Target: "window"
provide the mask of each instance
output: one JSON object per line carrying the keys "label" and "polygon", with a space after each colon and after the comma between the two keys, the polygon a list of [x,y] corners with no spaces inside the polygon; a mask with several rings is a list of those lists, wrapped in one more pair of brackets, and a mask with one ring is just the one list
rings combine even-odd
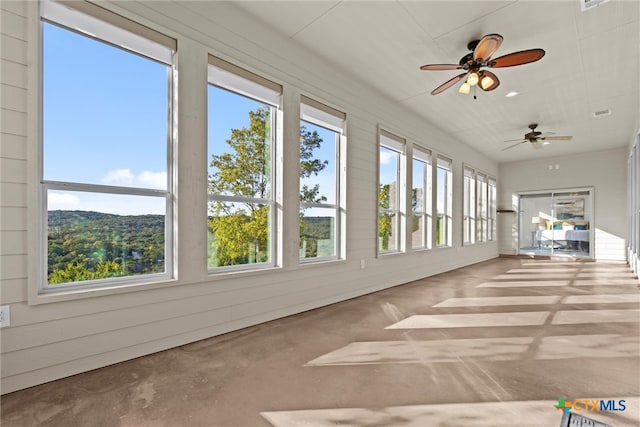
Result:
{"label": "window", "polygon": [[452,161],[444,157],[438,156],[437,161],[437,173],[436,177],[437,199],[436,239],[436,246],[443,247],[447,247],[452,246]]}
{"label": "window", "polygon": [[463,215],[463,244],[470,244],[495,240],[496,224],[495,220],[496,216],[496,180],[483,173],[478,172],[471,167],[464,165]]}
{"label": "window", "polygon": [[464,168],[463,209],[463,244],[471,244],[475,243],[476,235],[475,229],[476,227],[476,183],[475,170],[466,166]]}
{"label": "window", "polygon": [[340,204],[341,194],[340,181],[341,159],[340,155],[344,131],[345,114],[309,98],[303,96],[301,100],[300,149],[300,260],[336,259],[340,254]]}
{"label": "window", "polygon": [[275,181],[277,174],[275,149],[278,107],[282,87],[276,84],[216,57],[209,56],[208,117],[208,268],[210,272],[224,271],[229,269],[270,267],[275,265],[276,225]]}
{"label": "window", "polygon": [[379,203],[378,216],[378,248],[380,252],[397,252],[401,250],[401,224],[402,204],[401,189],[403,188],[401,159],[404,152],[405,143],[403,139],[383,130],[380,130],[379,141],[379,190],[378,199]]}
{"label": "window", "polygon": [[478,242],[486,242],[488,234],[488,197],[487,176],[481,173],[476,173],[477,195],[477,220],[476,233]]}
{"label": "window", "polygon": [[628,256],[629,264],[637,277],[640,272],[640,135],[638,135],[632,147],[628,163],[628,230],[629,234],[628,241]]}
{"label": "window", "polygon": [[71,8],[43,0],[41,4],[42,64],[42,157],[41,161],[42,235],[42,269],[39,292],[43,293],[81,287],[102,287],[128,283],[146,283],[173,277],[172,232],[173,176],[172,67],[176,41],[99,7],[85,2],[72,3]]}
{"label": "window", "polygon": [[431,154],[430,152],[414,145],[413,150],[412,175],[412,223],[411,244],[413,249],[430,249],[432,241],[432,177]]}
{"label": "window", "polygon": [[488,220],[487,239],[489,241],[496,241],[496,235],[497,225],[496,220],[497,198],[497,183],[495,178],[489,177],[488,182],[488,209],[487,216]]}

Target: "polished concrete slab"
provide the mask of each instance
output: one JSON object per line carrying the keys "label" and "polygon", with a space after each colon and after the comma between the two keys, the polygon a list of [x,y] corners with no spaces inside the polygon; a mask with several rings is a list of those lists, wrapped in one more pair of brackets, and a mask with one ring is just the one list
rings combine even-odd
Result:
{"label": "polished concrete slab", "polygon": [[[590,418],[616,426],[640,426],[640,286],[623,264],[499,258],[326,307],[2,396],[1,426],[230,426],[314,427],[335,426],[545,426],[560,426],[562,411],[555,408],[558,398],[602,400],[607,410],[582,412]],[[624,402],[625,410],[611,411],[610,402]]]}

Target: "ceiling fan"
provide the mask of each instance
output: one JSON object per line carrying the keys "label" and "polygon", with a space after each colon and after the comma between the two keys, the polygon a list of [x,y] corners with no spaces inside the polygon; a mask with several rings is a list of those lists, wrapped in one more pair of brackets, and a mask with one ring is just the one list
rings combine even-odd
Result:
{"label": "ceiling fan", "polygon": [[500,82],[495,74],[487,70],[482,69],[483,67],[494,68],[508,67],[535,62],[542,58],[546,54],[543,49],[532,49],[515,52],[501,56],[495,59],[490,59],[500,46],[503,40],[502,36],[498,34],[489,34],[478,40],[474,40],[468,43],[467,47],[471,52],[461,58],[458,64],[429,64],[421,66],[420,70],[450,70],[461,69],[465,71],[432,90],[431,95],[437,95],[466,77],[466,81],[460,86],[459,93],[468,94],[471,87],[478,86],[485,91],[491,91],[498,87]]}
{"label": "ceiling fan", "polygon": [[[535,130],[538,125],[534,123],[529,125],[530,132],[526,133],[523,138],[514,140],[508,140],[503,142],[512,142],[517,141],[516,143],[501,150],[504,151],[517,146],[522,143],[529,142],[531,143],[533,148],[536,149],[542,148],[542,145],[546,145],[550,142],[547,141],[562,141],[571,140],[573,136],[552,136],[555,134],[552,132],[547,132],[543,133]],[[540,143],[542,140],[542,144]]]}

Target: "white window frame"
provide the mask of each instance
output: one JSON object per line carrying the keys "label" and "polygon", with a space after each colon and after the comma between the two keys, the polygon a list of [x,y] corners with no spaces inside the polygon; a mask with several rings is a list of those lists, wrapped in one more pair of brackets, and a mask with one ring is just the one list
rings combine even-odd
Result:
{"label": "white window frame", "polygon": [[636,276],[640,276],[640,131],[632,145],[628,161],[628,177],[627,181],[628,195],[628,252],[627,256],[631,268],[634,272]]}
{"label": "white window frame", "polygon": [[476,238],[477,242],[486,242],[488,233],[487,229],[488,225],[488,179],[486,174],[478,172],[476,172],[476,210],[477,214],[476,223]]}
{"label": "white window frame", "polygon": [[463,168],[463,245],[468,245],[477,243],[476,242],[476,173],[474,169],[465,165]]}
{"label": "white window frame", "polygon": [[308,258],[299,257],[299,262],[304,264],[334,260],[343,258],[342,250],[344,237],[342,231],[342,225],[344,221],[343,214],[344,210],[342,206],[343,194],[344,173],[346,166],[343,153],[346,152],[346,114],[323,103],[302,95],[300,105],[300,120],[335,132],[335,156],[333,160],[335,168],[335,203],[313,202],[300,202],[300,210],[307,208],[315,208],[330,209],[335,211],[334,247],[334,255]]}
{"label": "white window frame", "polygon": [[[431,151],[416,145],[413,145],[412,153],[413,165],[417,162],[424,164],[424,171],[421,184],[423,189],[422,202],[420,206],[412,209],[412,215],[419,218],[423,225],[422,235],[420,236],[422,240],[422,244],[418,246],[413,246],[413,238],[412,240],[412,250],[423,250],[432,248],[433,236],[432,237],[433,229],[432,213],[433,193],[432,182],[433,178],[432,163],[432,155]],[[412,192],[415,185],[412,181]],[[416,175],[413,172],[412,176]]]}
{"label": "white window frame", "polygon": [[488,231],[487,241],[491,242],[496,240],[497,227],[497,223],[496,219],[497,215],[497,179],[491,176],[488,176],[488,213],[487,211],[488,219],[488,226],[487,233]]}
{"label": "white window frame", "polygon": [[[166,169],[167,181],[165,190],[49,180],[44,180],[44,139],[41,131],[39,137],[39,179],[39,238],[38,261],[39,269],[37,290],[30,294],[30,302],[45,302],[36,298],[41,295],[54,295],[72,291],[77,295],[77,292],[137,285],[153,284],[175,278],[173,241],[174,207],[174,145],[172,136],[175,132],[174,112],[175,108],[175,69],[174,56],[177,49],[177,41],[154,30],[111,12],[99,6],[85,2],[67,2],[63,4],[46,0],[41,0],[39,4],[40,8],[40,22],[39,31],[42,44],[43,23],[50,24],[111,45],[116,48],[165,64],[169,67],[168,80],[169,110],[167,114],[167,152]],[[107,194],[156,197],[165,199],[164,260],[165,271],[161,273],[153,273],[56,284],[52,287],[48,283],[48,193],[55,190],[74,192],[86,192]],[[40,86],[38,102],[40,106],[39,125],[41,130],[44,123],[42,88]],[[41,83],[44,79],[42,55],[44,50],[40,49],[40,69]]]}
{"label": "white window frame", "polygon": [[442,214],[443,218],[442,224],[444,228],[444,243],[437,244],[437,232],[435,237],[436,241],[436,247],[439,248],[452,247],[452,229],[453,219],[452,215],[453,209],[453,194],[452,196],[453,187],[452,183],[453,177],[453,161],[449,158],[439,154],[437,157],[436,184],[436,190],[440,184],[437,171],[438,170],[445,170],[444,193],[443,208],[442,212],[438,211],[438,207],[436,204],[436,209],[437,213],[436,218]]}
{"label": "white window frame", "polygon": [[207,267],[209,276],[234,271],[248,271],[261,270],[277,266],[279,261],[277,248],[279,239],[277,223],[278,223],[277,196],[278,187],[277,183],[280,175],[280,167],[277,150],[279,137],[278,124],[281,107],[282,89],[281,85],[213,55],[209,55],[208,64],[208,84],[241,96],[260,102],[270,107],[271,133],[271,194],[269,198],[259,198],[218,194],[210,194],[207,187],[207,209],[210,202],[217,201],[229,203],[258,204],[264,204],[269,206],[269,261],[216,267]]}
{"label": "white window frame", "polygon": [[[395,204],[395,208],[381,208],[378,202],[378,213],[376,223],[376,241],[380,242],[379,231],[379,222],[380,214],[392,214],[393,218],[396,235],[392,236],[394,240],[394,249],[383,250],[380,243],[377,244],[378,255],[388,254],[404,252],[405,242],[405,222],[403,219],[405,214],[406,198],[405,192],[406,186],[405,174],[406,166],[405,149],[406,151],[406,140],[394,134],[383,129],[379,129],[379,139],[378,156],[380,152],[380,148],[384,148],[395,152],[398,156],[398,160],[396,174],[396,186],[395,199],[392,203],[390,199],[390,205]],[[378,161],[378,183],[380,177],[380,162]],[[377,200],[379,200],[380,185],[378,184],[378,196]]]}

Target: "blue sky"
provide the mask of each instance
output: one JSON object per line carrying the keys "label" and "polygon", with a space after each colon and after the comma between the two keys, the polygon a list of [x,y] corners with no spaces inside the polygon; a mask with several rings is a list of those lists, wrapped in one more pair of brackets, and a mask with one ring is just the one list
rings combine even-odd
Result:
{"label": "blue sky", "polygon": [[[162,189],[166,189],[167,139],[167,66],[120,50],[45,22],[43,26],[43,56],[44,66],[43,101],[44,179],[54,181],[65,181]],[[51,191],[49,195],[49,209],[66,209],[93,210],[112,213],[160,213],[164,211],[162,199],[139,198],[132,202],[133,197],[99,195],[90,193]]]}
{"label": "blue sky", "polygon": [[[44,180],[63,181],[160,189],[166,189],[167,152],[168,96],[167,75],[170,67],[44,22],[43,27],[43,48],[44,70],[43,98]],[[110,196],[94,193],[49,191],[49,209],[90,210],[121,214],[164,213],[163,199],[150,197]],[[209,153],[220,153],[229,147],[224,141],[229,137],[231,129],[249,126],[248,112],[259,107],[259,102],[209,86],[209,94],[214,96],[208,110],[209,130],[208,141]],[[324,195],[335,197],[334,184],[328,185],[333,169],[327,168],[321,174],[306,181],[310,186],[320,182]],[[325,141],[325,146],[332,146],[333,132],[307,123],[309,130],[317,130]],[[321,158],[333,159],[332,151],[320,149],[317,153]]]}

